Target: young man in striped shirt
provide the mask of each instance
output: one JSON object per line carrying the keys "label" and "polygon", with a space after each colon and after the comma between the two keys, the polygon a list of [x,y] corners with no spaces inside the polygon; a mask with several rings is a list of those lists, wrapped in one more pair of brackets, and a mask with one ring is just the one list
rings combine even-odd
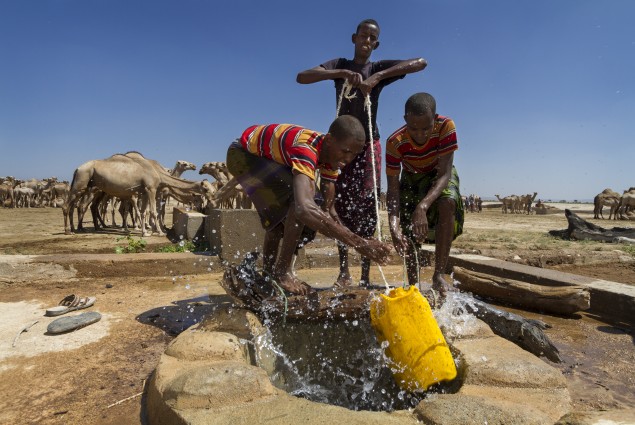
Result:
{"label": "young man in striped shirt", "polygon": [[293,255],[305,225],[356,249],[361,254],[381,263],[385,263],[390,251],[390,246],[375,239],[359,237],[336,221],[315,203],[316,171],[320,170],[321,181],[334,182],[338,179],[339,170],[352,161],[364,147],[365,133],[360,121],[348,114],[337,118],[331,125],[328,133],[324,134],[289,124],[258,125],[247,128],[239,139],[230,146],[227,155],[227,167],[253,202],[261,218],[262,224],[266,231],[263,246],[263,264],[265,272],[269,273],[284,289],[292,293],[306,294],[311,290],[310,286],[295,277],[291,268]]}
{"label": "young man in striped shirt", "polygon": [[464,210],[459,188],[459,177],[453,165],[454,151],[458,149],[455,123],[449,118],[436,114],[436,101],[429,93],[417,93],[408,99],[405,106],[405,125],[393,133],[387,140],[386,154],[387,194],[387,202],[391,235],[395,248],[406,260],[409,285],[417,284],[419,270],[414,252],[420,244],[426,241],[435,243],[435,262],[433,278],[433,287],[443,295],[452,288],[443,277],[446,270],[452,241],[463,232]]}

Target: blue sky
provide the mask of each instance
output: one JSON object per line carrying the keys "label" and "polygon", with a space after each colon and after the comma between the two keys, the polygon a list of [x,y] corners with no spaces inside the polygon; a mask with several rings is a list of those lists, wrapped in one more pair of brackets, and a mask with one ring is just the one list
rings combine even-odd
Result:
{"label": "blue sky", "polygon": [[[509,1],[335,1],[305,2],[299,1],[107,0],[0,0],[0,176],[71,179],[74,168],[89,160],[105,158],[117,152],[136,150],[170,168],[179,158],[198,164],[224,160],[227,145],[251,124],[289,122],[325,132],[335,115],[335,92],[331,81],[304,86],[294,82],[298,72],[337,57],[353,57],[351,35],[360,19],[374,18],[381,24],[380,46],[373,54],[372,60],[425,57],[429,67],[383,89],[377,117],[383,140],[402,124],[403,104],[410,94],[424,90],[436,96],[439,113],[454,118],[460,142],[454,159],[460,175],[462,192],[488,196],[537,192],[542,199],[589,199],[606,187],[621,191],[634,184],[635,137],[630,126],[635,116],[635,2],[629,0],[593,1],[555,0]],[[198,180],[198,173],[189,171],[183,177]]]}

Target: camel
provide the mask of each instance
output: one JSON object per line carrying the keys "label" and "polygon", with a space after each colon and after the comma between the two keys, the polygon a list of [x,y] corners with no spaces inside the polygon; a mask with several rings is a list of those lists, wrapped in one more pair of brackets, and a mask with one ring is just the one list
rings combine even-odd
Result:
{"label": "camel", "polygon": [[615,214],[616,216],[619,211],[620,219],[630,219],[629,215],[632,210],[635,209],[635,188],[632,187],[627,190],[625,190],[623,194],[620,198],[620,201]]}
{"label": "camel", "polygon": [[47,180],[47,184],[42,191],[43,197],[48,197],[49,205],[54,206],[57,199],[62,199],[65,201],[68,196],[70,189],[70,185],[67,181],[58,182],[56,178],[44,179]]}
{"label": "camel", "polygon": [[185,171],[190,170],[196,170],[196,165],[193,164],[189,162],[181,160],[178,160],[176,163],[174,168],[170,169],[167,170],[168,173],[175,177],[181,177],[181,176]]}
{"label": "camel", "polygon": [[496,198],[501,202],[502,202],[502,212],[504,213],[508,213],[508,212],[512,213],[514,212],[517,205],[516,205],[518,201],[518,197],[516,195],[512,195],[505,197],[501,199],[499,195],[495,195]]}
{"label": "camel", "polygon": [[14,192],[14,188],[11,184],[4,182],[0,184],[0,205],[5,206],[10,205],[11,208],[15,208]]}
{"label": "camel", "polygon": [[[213,205],[216,207],[218,202],[220,202],[220,208],[233,208],[239,191],[242,191],[238,183],[229,172],[225,163],[223,162],[207,162],[200,167],[199,174],[209,174],[215,178],[218,184],[218,189],[214,197],[216,201]],[[248,201],[250,209],[251,208],[250,201]]]}
{"label": "camel", "polygon": [[613,191],[609,187],[594,197],[594,218],[597,219],[603,218],[602,210],[604,206],[610,206],[609,221],[612,215],[614,219],[618,219],[615,217],[620,201],[621,195]]}
{"label": "camel", "polygon": [[29,187],[24,187],[20,186],[13,189],[15,203],[17,208],[30,208],[34,201],[36,194],[35,190]]}
{"label": "camel", "polygon": [[[177,160],[177,161],[173,169],[167,169],[167,172],[174,177],[180,178],[183,173],[188,170],[196,170],[196,165],[184,160]],[[164,190],[158,194],[157,204],[159,207],[158,215],[159,214],[162,224],[164,221],[165,213],[165,209],[169,202],[170,198],[169,194]]]}
{"label": "camel", "polygon": [[520,196],[520,204],[521,209],[520,212],[526,212],[527,214],[531,214],[531,206],[537,195],[537,191],[532,194],[528,194]]}
{"label": "camel", "polygon": [[[124,199],[135,199],[139,197],[141,201],[140,218],[143,236],[147,235],[145,225],[147,211],[156,221],[156,193],[161,179],[151,166],[145,165],[138,161],[120,154],[116,154],[106,159],[89,161],[81,165],[75,170],[68,199],[63,208],[65,233],[73,234],[73,217],[68,211],[72,211],[81,197],[94,187],[106,194]],[[133,201],[133,207],[137,209],[137,204]]]}
{"label": "camel", "polygon": [[116,154],[106,159],[89,161],[81,165],[75,171],[69,197],[63,209],[65,226],[65,233],[69,234],[73,232],[72,214],[68,216],[81,196],[93,187],[108,195],[117,197],[123,200],[130,200],[132,207],[139,216],[142,236],[147,236],[146,221],[153,222],[157,233],[162,236],[156,210],[156,199],[157,191],[165,187],[173,191],[191,191],[203,195],[208,199],[212,198],[209,182],[194,182],[173,177],[167,173],[158,162],[147,159],[137,152],[129,152],[124,155]]}

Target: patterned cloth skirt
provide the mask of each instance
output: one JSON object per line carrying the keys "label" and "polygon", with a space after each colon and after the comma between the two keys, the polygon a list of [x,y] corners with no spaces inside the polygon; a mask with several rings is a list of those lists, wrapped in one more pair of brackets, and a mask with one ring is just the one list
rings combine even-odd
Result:
{"label": "patterned cloth skirt", "polygon": [[[426,195],[433,185],[436,179],[436,172],[426,173],[411,173],[406,171],[402,171],[400,181],[400,221],[403,234],[414,241],[412,233],[412,218],[415,209],[418,204]],[[462,234],[464,219],[464,207],[459,189],[459,177],[455,167],[453,165],[452,170],[452,175],[447,187],[443,190],[439,198],[446,198],[453,199],[456,205],[454,221],[454,230],[453,239]],[[435,238],[435,228],[439,220],[438,202],[434,201],[427,212],[427,218],[429,229],[425,242],[434,242]]]}

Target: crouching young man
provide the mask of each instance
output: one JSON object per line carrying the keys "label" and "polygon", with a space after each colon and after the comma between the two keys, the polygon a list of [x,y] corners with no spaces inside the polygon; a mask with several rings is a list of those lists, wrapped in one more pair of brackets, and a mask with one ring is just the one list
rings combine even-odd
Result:
{"label": "crouching young man", "polygon": [[251,199],[260,216],[262,225],[266,232],[263,247],[263,268],[287,291],[298,294],[307,294],[312,288],[293,275],[291,266],[294,252],[305,225],[354,248],[362,255],[385,265],[391,246],[371,238],[365,239],[356,235],[336,221],[315,203],[316,173],[319,169],[327,201],[332,200],[334,195],[332,182],[336,181],[340,170],[353,160],[364,148],[365,134],[362,124],[354,117],[345,114],[334,121],[326,134],[289,124],[254,125],[246,129],[240,138],[230,145],[227,155],[227,167]]}

